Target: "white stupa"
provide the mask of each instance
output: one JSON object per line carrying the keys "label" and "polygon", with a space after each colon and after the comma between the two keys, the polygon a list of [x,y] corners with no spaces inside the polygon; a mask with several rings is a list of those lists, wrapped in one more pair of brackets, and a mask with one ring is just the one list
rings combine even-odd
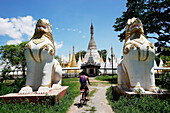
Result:
{"label": "white stupa", "polygon": [[97,50],[96,44],[94,40],[93,34],[94,34],[93,30],[93,26],[91,23],[91,36],[87,51],[84,58],[84,61],[87,62],[90,56],[90,52],[91,50],[91,54],[93,58],[95,63],[100,63],[100,56]]}
{"label": "white stupa", "polygon": [[81,52],[79,50],[79,57],[78,64],[77,62],[78,67],[81,67],[82,61],[81,56]]}

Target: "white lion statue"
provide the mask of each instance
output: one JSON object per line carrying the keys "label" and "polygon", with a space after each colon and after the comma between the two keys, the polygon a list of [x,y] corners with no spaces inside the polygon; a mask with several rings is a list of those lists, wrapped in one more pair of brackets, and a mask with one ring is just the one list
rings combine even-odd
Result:
{"label": "white lion statue", "polygon": [[144,93],[146,89],[147,91],[160,92],[161,90],[157,87],[155,86],[154,67],[155,49],[154,45],[150,42],[148,40],[144,34],[143,26],[140,19],[133,17],[132,19],[128,19],[127,24],[125,29],[126,31],[125,39],[125,43],[123,49],[123,60],[119,63],[118,68],[118,86],[122,89],[130,89],[130,90],[135,92],[139,91],[143,93]]}
{"label": "white lion statue", "polygon": [[27,44],[26,43],[25,50],[25,54],[27,65],[27,71],[26,82],[26,86],[22,88],[19,92],[19,94],[25,94],[33,92],[33,90],[38,92],[36,93],[47,93],[51,87],[51,85],[53,89],[57,89],[61,87],[62,75],[62,69],[57,60],[55,58],[54,60],[55,51],[55,47],[52,35],[52,27],[47,19],[39,19],[36,25],[35,32],[33,36]]}

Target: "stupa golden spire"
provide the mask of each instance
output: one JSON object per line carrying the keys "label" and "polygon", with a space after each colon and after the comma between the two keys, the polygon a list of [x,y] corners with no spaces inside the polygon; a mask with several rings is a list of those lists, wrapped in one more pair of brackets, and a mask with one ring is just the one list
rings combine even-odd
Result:
{"label": "stupa golden spire", "polygon": [[81,61],[84,62],[84,59],[82,54],[82,58]]}
{"label": "stupa golden spire", "polygon": [[81,58],[81,52],[79,50],[79,58]]}
{"label": "stupa golden spire", "polygon": [[102,51],[101,53],[100,62],[104,62],[102,56]]}
{"label": "stupa golden spire", "polygon": [[70,67],[71,65],[71,53],[69,51],[69,61],[67,66],[65,67]]}
{"label": "stupa golden spire", "polygon": [[73,52],[71,65],[70,67],[78,67],[76,62],[74,50],[74,45],[73,47]]}
{"label": "stupa golden spire", "polygon": [[[73,48],[73,53],[72,57],[71,66],[69,67],[78,67],[76,62],[74,50],[74,45]],[[68,70],[67,73],[80,73],[80,70]]]}
{"label": "stupa golden spire", "polygon": [[111,46],[111,55],[113,55],[113,48]]}

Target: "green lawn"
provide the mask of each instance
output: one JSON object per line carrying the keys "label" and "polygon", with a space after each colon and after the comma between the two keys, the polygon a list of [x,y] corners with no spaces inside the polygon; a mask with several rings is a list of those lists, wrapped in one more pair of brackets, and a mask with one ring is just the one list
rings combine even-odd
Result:
{"label": "green lawn", "polygon": [[112,76],[114,77],[107,75],[103,75],[105,76],[99,76],[94,79],[102,81],[107,81],[111,84],[117,84],[117,75]]}
{"label": "green lawn", "polygon": [[[48,99],[46,103],[47,104],[41,104],[29,103],[27,99],[25,102],[19,103],[13,103],[7,104],[3,101],[0,101],[0,113],[22,112],[27,113],[33,112],[42,113],[42,112],[45,113],[66,113],[68,109],[72,104],[76,96],[77,97],[80,93],[80,89],[79,91],[80,86],[79,79],[77,78],[64,78],[62,84],[64,86],[69,86],[69,88],[66,93],[64,97],[58,101],[57,101],[55,105],[53,106],[49,104],[48,103]],[[6,85],[5,89],[3,84],[1,84],[3,90],[3,94],[10,93],[8,92],[14,91],[14,92],[19,90],[21,88],[15,86],[15,87],[11,85],[7,86]],[[15,89],[16,88],[18,89]],[[2,93],[1,94],[2,96]]]}

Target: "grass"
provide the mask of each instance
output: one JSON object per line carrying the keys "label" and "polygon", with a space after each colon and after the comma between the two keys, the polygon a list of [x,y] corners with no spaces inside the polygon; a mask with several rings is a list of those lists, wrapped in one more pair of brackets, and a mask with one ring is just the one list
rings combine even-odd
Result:
{"label": "grass", "polygon": [[95,113],[96,109],[95,107],[91,107],[90,109],[84,110],[86,111],[90,111],[90,113]]}
{"label": "grass", "polygon": [[94,92],[95,93],[99,90],[95,88],[94,90],[90,91],[89,97],[93,97],[94,96]]}
{"label": "grass", "polygon": [[107,81],[111,84],[117,84],[117,75],[114,75],[112,79],[112,76],[106,75],[102,76],[99,76],[94,79],[102,81]]}
{"label": "grass", "polygon": [[170,113],[170,99],[166,100],[163,100],[155,99],[152,97],[142,97],[138,98],[134,96],[130,98],[129,98],[122,96],[121,96],[112,90],[112,87],[108,88],[106,95],[107,95],[107,98],[114,112],[119,113]]}
{"label": "grass", "polygon": [[[80,85],[80,83],[76,81],[80,80],[77,78],[64,78],[62,84],[64,86],[69,86],[69,88],[63,98],[57,101],[55,105],[53,106],[49,104],[48,105],[48,100],[46,100],[47,102],[43,104],[41,104],[29,103],[27,99],[26,101],[19,103],[13,103],[7,104],[3,101],[0,101],[0,112],[4,113],[15,112],[21,112],[28,113],[32,112],[43,113],[66,113],[68,109],[72,104],[76,96],[77,97],[80,93],[80,89],[79,91]],[[7,91],[5,93],[11,92],[7,90],[9,90],[10,90],[14,91],[11,86],[6,86],[4,90],[4,92],[6,89]],[[71,82],[74,81],[76,82]],[[20,89],[19,87],[18,89]]]}

